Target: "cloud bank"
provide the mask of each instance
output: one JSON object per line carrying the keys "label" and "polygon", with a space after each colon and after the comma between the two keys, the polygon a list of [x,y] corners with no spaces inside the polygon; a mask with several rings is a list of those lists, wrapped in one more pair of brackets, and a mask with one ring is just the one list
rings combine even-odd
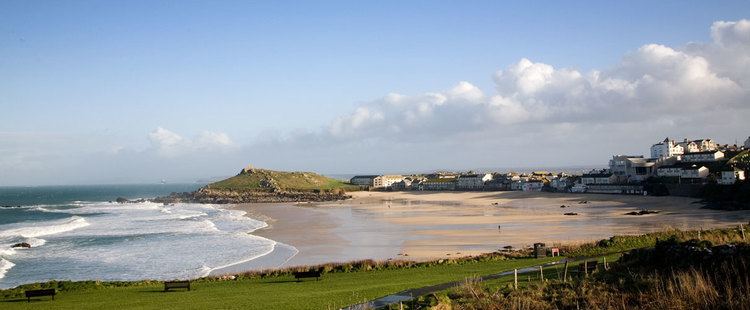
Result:
{"label": "cloud bank", "polygon": [[437,138],[448,138],[457,134],[484,131],[499,133],[509,126],[538,126],[557,124],[604,124],[653,121],[661,119],[700,118],[700,114],[718,110],[747,112],[750,86],[750,21],[743,20],[735,22],[715,22],[711,28],[713,42],[705,44],[690,44],[682,48],[674,48],[657,44],[647,44],[623,56],[620,62],[609,69],[584,72],[568,68],[556,68],[551,65],[524,58],[493,75],[495,88],[490,95],[465,80],[447,90],[411,96],[392,93],[378,100],[359,106],[351,114],[339,117],[329,125],[326,133],[336,139],[374,139],[407,140],[414,136],[433,136]]}

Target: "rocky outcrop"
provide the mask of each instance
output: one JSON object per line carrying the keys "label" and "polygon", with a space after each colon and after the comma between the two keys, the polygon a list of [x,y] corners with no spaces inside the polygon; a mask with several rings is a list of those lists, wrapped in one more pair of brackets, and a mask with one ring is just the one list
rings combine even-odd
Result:
{"label": "rocky outcrop", "polygon": [[11,248],[31,248],[31,246],[30,244],[25,242],[20,242],[22,243],[17,243],[12,245]]}
{"label": "rocky outcrop", "polygon": [[229,204],[244,203],[263,203],[286,202],[318,202],[344,200],[352,197],[341,190],[288,191],[275,189],[267,191],[243,191],[221,190],[204,187],[194,192],[177,193],[173,193],[165,197],[161,197],[151,200],[155,202],[166,203],[188,202],[195,203]]}

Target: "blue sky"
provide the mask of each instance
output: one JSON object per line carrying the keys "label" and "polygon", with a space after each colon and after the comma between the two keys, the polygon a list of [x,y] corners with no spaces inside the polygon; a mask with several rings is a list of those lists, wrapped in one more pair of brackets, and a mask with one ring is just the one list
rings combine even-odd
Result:
{"label": "blue sky", "polygon": [[[34,167],[34,155],[57,162],[56,167],[76,167],[103,152],[127,150],[140,155],[155,145],[153,133],[160,127],[192,142],[192,152],[205,152],[205,148],[195,147],[206,132],[227,136],[236,149],[212,159],[232,158],[231,165],[210,168],[194,175],[173,173],[177,167],[150,175],[149,169],[115,181],[130,182],[173,176],[186,179],[225,174],[243,158],[278,168],[304,168],[336,174],[361,170],[407,169],[410,163],[362,165],[354,161],[340,167],[313,158],[330,158],[331,154],[316,154],[305,164],[284,164],[267,150],[255,154],[259,141],[292,140],[301,132],[323,139],[316,132],[326,132],[331,123],[392,93],[414,96],[450,89],[465,80],[490,95],[497,86],[492,75],[524,59],[587,73],[618,69],[624,56],[651,42],[680,50],[691,42],[711,42],[710,29],[715,21],[735,21],[750,17],[748,2],[651,1],[554,3],[426,1],[330,2],[308,3],[274,1],[265,3],[190,1],[3,1],[0,5],[0,131],[6,138],[0,141],[0,149],[16,157],[12,176],[0,177],[0,184],[108,181],[94,173],[78,178],[26,177],[43,167]],[[476,158],[476,166],[523,165],[523,160]],[[548,161],[550,165],[584,164],[593,158],[537,159],[528,166]],[[444,162],[428,158],[419,169],[438,168]],[[726,128],[704,133],[730,139]],[[672,129],[654,136],[693,133]],[[622,151],[646,149],[650,136],[642,144]],[[137,169],[139,160],[125,160],[132,169]],[[373,144],[399,142],[385,137]],[[56,138],[76,143],[54,144]],[[57,175],[69,175],[73,170],[60,170]],[[165,161],[178,162],[173,155]]]}

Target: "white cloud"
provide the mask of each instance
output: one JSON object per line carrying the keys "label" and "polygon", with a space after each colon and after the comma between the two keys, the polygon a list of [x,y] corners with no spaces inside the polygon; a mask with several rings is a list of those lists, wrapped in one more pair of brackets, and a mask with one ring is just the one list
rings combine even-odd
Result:
{"label": "white cloud", "polygon": [[166,157],[173,157],[187,154],[192,152],[219,151],[233,147],[234,144],[227,134],[219,132],[203,131],[194,140],[184,138],[178,134],[162,127],[158,127],[147,135],[153,148],[158,155]]}
{"label": "white cloud", "polygon": [[647,44],[623,56],[620,62],[608,69],[582,73],[575,69],[559,68],[525,58],[494,74],[495,94],[488,96],[480,89],[468,82],[462,81],[448,90],[417,95],[390,94],[381,99],[357,107],[351,114],[337,118],[329,127],[328,133],[337,138],[382,139],[393,141],[410,141],[414,136],[438,140],[459,134],[477,132],[503,133],[510,124],[517,127],[545,124],[604,123],[620,122],[632,123],[681,119],[685,123],[701,114],[723,110],[730,114],[734,110],[747,111],[750,95],[750,21],[742,20],[735,22],[715,22],[711,28],[713,42],[705,44],[690,44],[680,49],[658,44]]}

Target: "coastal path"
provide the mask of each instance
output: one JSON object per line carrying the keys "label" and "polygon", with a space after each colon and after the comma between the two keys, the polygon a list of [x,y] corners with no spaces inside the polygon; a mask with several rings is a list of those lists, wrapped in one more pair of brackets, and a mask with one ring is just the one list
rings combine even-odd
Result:
{"label": "coastal path", "polygon": [[[342,310],[355,310],[380,309],[393,304],[412,300],[417,297],[431,294],[450,289],[462,285],[465,281],[454,281],[430,286],[423,287],[405,290],[362,303],[342,308]],[[540,268],[544,268],[574,262],[582,262],[595,257],[578,257],[573,259],[566,258],[553,262],[517,269],[517,274],[522,274],[534,272],[539,272]],[[513,275],[516,270],[508,270],[502,272],[478,277],[481,281],[485,281],[499,279],[506,276]]]}

